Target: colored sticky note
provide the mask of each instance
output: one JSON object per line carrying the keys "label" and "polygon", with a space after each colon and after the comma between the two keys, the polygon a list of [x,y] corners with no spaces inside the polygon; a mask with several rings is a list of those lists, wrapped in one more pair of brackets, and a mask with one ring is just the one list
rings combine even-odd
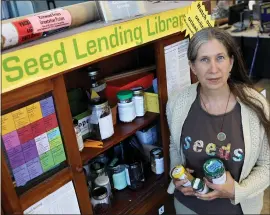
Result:
{"label": "colored sticky note", "polygon": [[16,155],[9,157],[9,161],[12,168],[13,169],[17,168],[19,166],[23,165],[25,162],[24,156],[22,152],[17,153]]}
{"label": "colored sticky note", "polygon": [[56,128],[55,128],[47,132],[48,137],[49,141],[54,139],[61,135],[60,132],[59,127],[58,127]]}
{"label": "colored sticky note", "polygon": [[146,106],[146,111],[157,113],[159,113],[160,112],[159,107],[159,103],[158,94],[146,92],[144,93]]}
{"label": "colored sticky note", "polygon": [[52,152],[50,151],[48,151],[44,153],[40,156],[40,160],[42,168],[44,172],[49,170],[50,169],[55,165],[54,162],[52,155]]}
{"label": "colored sticky note", "polygon": [[41,103],[38,102],[34,103],[30,105],[29,105],[26,107],[29,119],[31,123],[32,123],[42,118],[42,114],[40,104]]}
{"label": "colored sticky note", "polygon": [[13,168],[13,173],[16,183],[17,187],[25,185],[30,179],[30,178],[27,168],[26,164],[24,164],[20,166],[14,169]]}
{"label": "colored sticky note", "polygon": [[45,126],[46,131],[49,131],[54,128],[58,127],[58,123],[57,121],[56,114],[55,113],[48,115],[49,116],[43,118],[43,119]]}
{"label": "colored sticky note", "polygon": [[43,172],[40,162],[39,157],[37,157],[27,162],[26,164],[29,174],[30,178],[32,179],[42,174]]}
{"label": "colored sticky note", "polygon": [[51,149],[62,144],[62,140],[61,136],[57,136],[57,137],[49,141],[50,143],[50,147]]}
{"label": "colored sticky note", "polygon": [[13,131],[16,130],[15,124],[13,118],[12,114],[10,113],[3,115],[2,118],[1,127],[2,125],[2,135],[4,135]]}
{"label": "colored sticky note", "polygon": [[15,124],[16,129],[22,128],[23,127],[29,124],[30,123],[27,112],[26,108],[24,108],[26,107],[22,108],[18,110],[12,112],[13,119]]}
{"label": "colored sticky note", "polygon": [[50,150],[50,146],[47,135],[45,132],[44,134],[43,134],[39,136],[34,139],[35,140],[38,153],[40,155]]}
{"label": "colored sticky note", "polygon": [[31,140],[21,145],[22,147],[23,152],[25,160],[25,162],[27,162],[39,156],[38,153],[35,141],[33,140]]}
{"label": "colored sticky note", "polygon": [[6,150],[8,157],[16,156],[15,155],[17,154],[21,152],[22,152],[22,146],[20,145],[17,146],[12,148],[7,151]]}
{"label": "colored sticky note", "polygon": [[53,113],[55,113],[54,105],[53,100],[53,98],[51,97],[46,98],[48,99],[44,99],[40,101],[41,108],[43,117],[45,117]]}
{"label": "colored sticky note", "polygon": [[52,151],[51,149],[52,153],[55,164],[56,165],[64,161],[65,160],[66,160],[65,152],[64,149],[63,144],[60,145],[53,148],[52,147]]}
{"label": "colored sticky note", "polygon": [[12,131],[14,132],[11,132],[7,134],[2,136],[5,147],[7,151],[14,147],[18,146],[19,144],[20,146],[20,141],[18,136],[17,131]]}
{"label": "colored sticky note", "polygon": [[33,135],[35,137],[36,137],[46,132],[45,126],[44,124],[44,120],[43,118],[30,124],[32,129]]}
{"label": "colored sticky note", "polygon": [[21,144],[22,144],[34,138],[33,135],[31,125],[26,125],[28,126],[25,126],[17,130],[18,136]]}

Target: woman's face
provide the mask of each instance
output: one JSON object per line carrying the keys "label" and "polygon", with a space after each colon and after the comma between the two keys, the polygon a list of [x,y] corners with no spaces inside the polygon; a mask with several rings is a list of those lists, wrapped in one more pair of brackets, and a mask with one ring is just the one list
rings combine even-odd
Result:
{"label": "woman's face", "polygon": [[194,63],[190,63],[192,71],[197,77],[201,85],[207,89],[212,90],[221,88],[227,85],[227,80],[233,65],[233,58],[228,57],[227,51],[224,45],[217,40],[213,39],[200,46],[199,51],[198,49],[197,57]]}

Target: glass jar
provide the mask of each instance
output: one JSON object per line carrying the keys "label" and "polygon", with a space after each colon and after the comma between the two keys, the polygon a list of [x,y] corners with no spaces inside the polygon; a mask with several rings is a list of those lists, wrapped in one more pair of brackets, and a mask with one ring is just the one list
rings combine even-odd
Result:
{"label": "glass jar", "polygon": [[136,114],[134,102],[132,101],[133,93],[131,90],[122,90],[124,91],[120,91],[117,93],[117,97],[119,101],[118,104],[119,120],[123,122],[129,122],[133,121],[136,117]]}
{"label": "glass jar", "polygon": [[94,210],[94,214],[96,215],[99,214],[103,214],[107,213],[110,207],[110,199],[106,187],[96,187],[92,190],[91,195],[91,202]]}
{"label": "glass jar", "polygon": [[164,162],[163,153],[162,149],[158,148],[155,148],[151,150],[150,153],[151,166],[151,170],[156,174],[162,174],[164,171]]}
{"label": "glass jar", "polygon": [[135,163],[125,164],[126,178],[128,186],[130,189],[135,190],[142,188],[144,184],[145,179],[144,176],[143,166],[141,162],[133,162]]}
{"label": "glass jar", "polygon": [[76,134],[77,142],[79,150],[80,151],[82,151],[84,147],[84,145],[81,131],[78,125],[78,120],[76,119],[74,119],[73,122],[75,134]]}
{"label": "glass jar", "polygon": [[110,176],[112,180],[114,189],[118,190],[122,190],[127,187],[127,183],[126,176],[125,166],[121,164],[114,167],[109,167]]}
{"label": "glass jar", "polygon": [[[106,86],[107,86],[105,81],[100,76],[100,70],[96,68],[89,67],[87,70],[88,71],[88,75],[90,78],[90,89],[95,91],[100,97],[105,99],[106,98],[105,93]],[[91,96],[90,97],[91,99]]]}
{"label": "glass jar", "polygon": [[91,100],[90,107],[92,111],[92,113],[90,117],[90,134],[92,139],[101,140],[102,140],[106,139],[110,137],[114,134],[114,130],[111,110],[108,104],[108,101],[104,99],[100,98],[96,98]]}
{"label": "glass jar", "polygon": [[109,177],[107,176],[102,175],[104,176],[98,176],[95,180],[95,182],[94,182],[97,187],[106,187],[107,191],[109,196],[112,197],[111,185],[110,184]]}
{"label": "glass jar", "polygon": [[144,95],[144,91],[142,87],[137,87],[139,88],[134,88],[132,89],[133,93],[133,96],[132,101],[134,102],[136,115],[138,117],[144,116],[145,114],[145,108]]}
{"label": "glass jar", "polygon": [[106,175],[105,168],[105,164],[104,164],[100,162],[95,162],[90,165],[91,181],[94,182],[97,177]]}

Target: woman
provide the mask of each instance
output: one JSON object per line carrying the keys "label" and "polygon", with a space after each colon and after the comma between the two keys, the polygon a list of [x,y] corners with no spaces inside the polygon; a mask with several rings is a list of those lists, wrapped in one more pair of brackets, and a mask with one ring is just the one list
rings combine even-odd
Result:
{"label": "woman", "polygon": [[[263,192],[269,186],[270,166],[269,158],[270,154],[269,147],[270,134],[269,105],[265,98],[252,88],[245,69],[241,54],[231,36],[225,31],[215,28],[206,28],[196,33],[189,42],[188,57],[191,69],[199,81],[170,98],[167,105],[167,117],[171,135],[170,152],[171,168],[180,164],[184,165],[193,176],[204,179],[205,183],[213,190],[206,194],[198,194],[190,187],[184,187],[185,180],[172,180],[167,192],[175,194],[175,208],[177,214],[259,214],[263,205]],[[225,184],[219,185],[212,184],[204,178],[203,165],[205,161],[213,157],[221,159],[227,171]]]}

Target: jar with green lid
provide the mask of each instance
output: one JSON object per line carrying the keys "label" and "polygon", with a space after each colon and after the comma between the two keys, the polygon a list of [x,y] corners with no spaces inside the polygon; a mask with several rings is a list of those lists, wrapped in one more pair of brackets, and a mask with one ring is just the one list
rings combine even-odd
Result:
{"label": "jar with green lid", "polygon": [[100,98],[96,98],[91,100],[90,104],[90,108],[92,111],[89,122],[91,138],[94,139],[98,140],[102,140],[106,139],[110,137],[114,134],[114,130],[111,110],[108,104],[108,101],[104,99]]}
{"label": "jar with green lid", "polygon": [[192,187],[196,192],[201,194],[205,194],[209,192],[209,188],[208,187],[204,182],[203,180],[199,178],[194,178],[196,179],[192,180]]}
{"label": "jar with green lid", "polygon": [[203,166],[204,173],[207,179],[214,184],[224,184],[226,181],[226,173],[225,168],[223,163],[220,159],[214,158],[213,158],[206,161]]}
{"label": "jar with green lid", "polygon": [[118,104],[118,109],[119,117],[120,121],[125,122],[130,122],[134,120],[136,116],[135,107],[133,100],[132,102],[133,92],[130,90],[122,90],[124,91],[120,91],[117,93],[117,97],[119,101]]}
{"label": "jar with green lid", "polygon": [[[90,78],[90,88],[91,92],[93,89],[100,97],[105,98],[106,98],[105,95],[106,83],[103,78],[100,77],[100,70],[96,68],[89,67],[87,70],[88,71],[88,75]],[[91,99],[91,96],[90,97]]]}
{"label": "jar with green lid", "polygon": [[135,107],[136,116],[139,117],[144,116],[145,114],[145,108],[144,95],[144,91],[142,87],[132,88],[133,93],[133,97],[132,99],[134,103]]}

